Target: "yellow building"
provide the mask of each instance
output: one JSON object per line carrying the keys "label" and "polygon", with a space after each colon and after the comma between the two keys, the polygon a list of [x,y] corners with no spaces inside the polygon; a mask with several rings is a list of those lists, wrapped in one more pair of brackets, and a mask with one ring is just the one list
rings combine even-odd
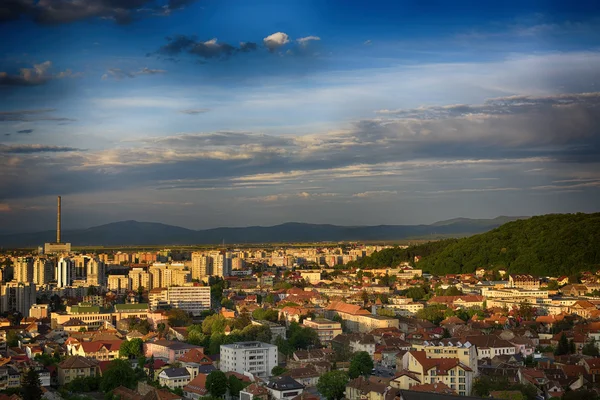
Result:
{"label": "yellow building", "polygon": [[58,364],[58,380],[60,387],[71,382],[77,378],[94,377],[99,375],[99,371],[98,362],[81,356],[72,356]]}

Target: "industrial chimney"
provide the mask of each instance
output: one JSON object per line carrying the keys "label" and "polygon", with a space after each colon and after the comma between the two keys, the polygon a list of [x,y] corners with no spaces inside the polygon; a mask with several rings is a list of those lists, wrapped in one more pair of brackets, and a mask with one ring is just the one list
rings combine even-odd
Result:
{"label": "industrial chimney", "polygon": [[61,243],[61,196],[58,196],[57,201],[57,224],[56,239],[56,243]]}

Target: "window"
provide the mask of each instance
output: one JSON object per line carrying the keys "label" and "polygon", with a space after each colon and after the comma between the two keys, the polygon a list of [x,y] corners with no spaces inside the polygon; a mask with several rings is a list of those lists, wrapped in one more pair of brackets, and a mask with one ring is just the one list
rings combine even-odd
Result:
{"label": "window", "polygon": [[459,390],[463,391],[466,390],[466,385],[459,385]]}

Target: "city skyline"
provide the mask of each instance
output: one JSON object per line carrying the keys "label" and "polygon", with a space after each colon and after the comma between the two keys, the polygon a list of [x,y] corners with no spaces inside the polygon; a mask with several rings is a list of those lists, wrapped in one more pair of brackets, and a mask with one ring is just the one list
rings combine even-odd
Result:
{"label": "city skyline", "polygon": [[0,5],[0,34],[11,39],[0,43],[0,222],[3,232],[41,231],[55,227],[55,196],[64,195],[63,229],[77,229],[125,220],[160,222],[195,229],[229,226],[274,225],[291,221],[344,225],[425,224],[457,217],[492,218],[502,215],[537,215],[546,213],[599,211],[600,177],[600,28],[598,4],[553,2],[508,2],[474,6],[469,1],[438,5],[436,10],[413,3],[308,1],[234,3],[230,1],[91,1],[80,7],[58,7],[18,0]]}

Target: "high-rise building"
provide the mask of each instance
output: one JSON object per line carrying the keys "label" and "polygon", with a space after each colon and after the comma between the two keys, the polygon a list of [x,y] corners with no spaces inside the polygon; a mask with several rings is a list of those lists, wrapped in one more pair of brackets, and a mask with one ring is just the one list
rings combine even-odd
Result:
{"label": "high-rise building", "polygon": [[191,278],[194,279],[203,280],[210,276],[211,276],[213,263],[212,262],[212,258],[202,253],[194,252],[192,255]]}
{"label": "high-rise building", "polygon": [[131,290],[137,291],[141,287],[147,290],[150,289],[150,283],[151,275],[147,272],[146,272],[144,268],[132,268],[129,272],[129,276],[131,279]]}
{"label": "high-rise building", "polygon": [[34,283],[30,282],[22,282],[12,281],[1,285],[0,290],[0,308],[2,312],[20,312],[25,317],[29,317],[30,308],[36,301],[36,287]]}
{"label": "high-rise building", "polygon": [[33,282],[33,277],[34,261],[32,257],[18,257],[14,264],[14,279],[16,282],[29,283]]}
{"label": "high-rise building", "polygon": [[128,292],[131,288],[131,278],[127,275],[109,275],[107,281],[107,286],[109,291],[112,291],[120,294]]}
{"label": "high-rise building", "polygon": [[86,266],[86,280],[88,285],[93,286],[105,286],[105,266],[104,262],[97,258],[87,257],[88,259]]}
{"label": "high-rise building", "polygon": [[54,279],[54,265],[53,260],[48,258],[42,257],[36,257],[34,261],[33,268],[33,282],[39,286],[44,285],[48,283]]}
{"label": "high-rise building", "polygon": [[72,284],[74,277],[75,264],[73,260],[69,257],[61,257],[58,262],[56,268],[55,275],[57,282],[57,287],[61,288],[69,286]]}
{"label": "high-rise building", "polygon": [[148,270],[149,278],[149,289],[162,288],[163,286],[163,282],[162,278],[164,265],[155,265],[150,266]]}

